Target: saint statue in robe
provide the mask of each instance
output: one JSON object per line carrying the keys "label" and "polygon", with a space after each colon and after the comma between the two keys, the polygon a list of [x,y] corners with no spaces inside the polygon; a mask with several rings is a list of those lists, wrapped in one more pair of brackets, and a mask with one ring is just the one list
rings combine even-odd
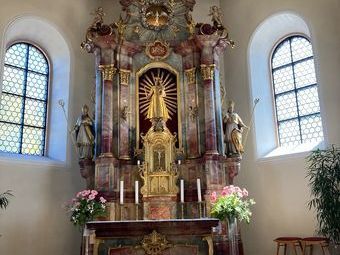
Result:
{"label": "saint statue in robe", "polygon": [[223,119],[223,123],[225,124],[225,130],[224,139],[226,147],[226,155],[229,156],[240,156],[244,151],[244,149],[242,143],[242,138],[243,128],[247,128],[238,114],[234,112],[234,102],[230,101],[228,105],[228,110],[226,114]]}
{"label": "saint statue in robe", "polygon": [[78,148],[79,159],[92,159],[93,157],[94,145],[95,140],[94,133],[94,124],[92,119],[89,115],[88,113],[89,109],[87,105],[82,106],[82,114],[78,119],[73,129],[73,132],[75,136],[76,144]]}
{"label": "saint statue in robe", "polygon": [[170,118],[168,110],[164,99],[166,96],[165,88],[162,84],[161,80],[159,77],[155,77],[155,85],[151,86],[149,94],[147,95],[147,99],[151,101],[150,102],[147,113],[147,119],[161,119],[165,122]]}

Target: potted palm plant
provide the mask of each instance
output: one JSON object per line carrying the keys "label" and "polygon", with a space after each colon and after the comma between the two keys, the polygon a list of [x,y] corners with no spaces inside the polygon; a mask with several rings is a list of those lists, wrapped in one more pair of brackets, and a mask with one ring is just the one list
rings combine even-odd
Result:
{"label": "potted palm plant", "polygon": [[312,197],[308,204],[309,209],[316,209],[316,216],[318,223],[318,233],[326,237],[330,240],[331,248],[334,252],[333,254],[339,254],[340,236],[340,148],[334,145],[331,147],[324,150],[319,149],[311,152],[311,154],[307,157],[308,167],[308,171],[307,178],[309,178],[309,185],[311,189],[311,193]]}
{"label": "potted palm plant", "polygon": [[0,195],[0,209],[6,209],[9,204],[9,199],[12,195],[13,196],[12,192],[11,190],[7,190],[7,191],[1,194]]}

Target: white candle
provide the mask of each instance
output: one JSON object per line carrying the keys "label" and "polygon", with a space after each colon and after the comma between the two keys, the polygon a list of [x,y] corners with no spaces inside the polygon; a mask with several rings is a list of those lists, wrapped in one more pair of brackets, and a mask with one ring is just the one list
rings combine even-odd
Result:
{"label": "white candle", "polygon": [[135,204],[139,204],[139,183],[136,179],[135,184]]}
{"label": "white candle", "polygon": [[181,165],[181,160],[178,160],[178,165]]}
{"label": "white candle", "polygon": [[201,184],[200,179],[197,179],[197,190],[198,202],[202,202],[201,188]]}
{"label": "white candle", "polygon": [[140,163],[140,160],[137,160],[137,165],[140,165],[141,161]]}
{"label": "white candle", "polygon": [[121,180],[120,183],[120,203],[121,205],[124,204],[124,181]]}
{"label": "white candle", "polygon": [[182,178],[180,181],[180,202],[183,203],[184,203],[184,181]]}

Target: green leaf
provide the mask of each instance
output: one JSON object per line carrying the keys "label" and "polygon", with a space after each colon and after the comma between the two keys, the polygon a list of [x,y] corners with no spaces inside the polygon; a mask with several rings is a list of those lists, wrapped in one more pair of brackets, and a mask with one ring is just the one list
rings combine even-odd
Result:
{"label": "green leaf", "polygon": [[0,195],[0,209],[6,209],[8,207],[10,199],[10,197],[15,196],[13,195],[11,190],[7,190],[7,191],[1,194]]}
{"label": "green leaf", "polygon": [[306,177],[309,181],[309,185],[311,189],[311,200],[307,202],[308,209],[316,209],[316,217],[318,221],[318,232],[327,237],[332,241],[336,243],[340,241],[340,148],[333,145],[331,147],[325,150],[319,150],[312,151],[306,159],[308,163],[308,171]]}

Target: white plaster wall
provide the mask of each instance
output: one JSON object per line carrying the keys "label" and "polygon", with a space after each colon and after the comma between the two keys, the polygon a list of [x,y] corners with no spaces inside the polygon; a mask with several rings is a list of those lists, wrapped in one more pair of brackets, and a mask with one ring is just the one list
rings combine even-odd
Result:
{"label": "white plaster wall", "polygon": [[[21,161],[14,158],[8,159],[0,158],[0,192],[10,189],[15,195],[6,211],[0,210],[0,255],[18,255],[22,254],[33,255],[41,255],[45,254],[56,255],[64,255],[79,254],[80,240],[80,232],[70,223],[62,204],[69,200],[77,190],[82,189],[85,185],[80,176],[75,154],[68,137],[66,147],[60,150],[66,150],[67,156],[67,164],[59,164],[55,162],[45,162],[25,160]],[[81,51],[80,44],[84,37],[84,33],[93,18],[88,14],[101,2],[90,0],[60,0],[56,1],[48,0],[32,0],[28,1],[16,0],[0,0],[0,30],[1,60],[3,57],[4,47],[3,43],[5,30],[10,22],[19,16],[26,15],[40,17],[54,26],[64,38],[70,50],[71,67],[68,117],[71,127],[80,113],[82,104],[89,103],[90,89],[94,82],[93,75],[94,64],[93,56]],[[54,99],[51,108],[59,107]]]}
{"label": "white plaster wall", "polygon": [[[257,27],[267,18],[277,13],[286,12],[295,13],[303,18],[309,27],[315,55],[316,68],[319,84],[319,93],[326,140],[330,144],[340,144],[339,126],[340,118],[338,111],[340,107],[340,78],[339,74],[340,66],[340,53],[339,49],[340,41],[339,27],[340,23],[340,2],[336,0],[288,0],[284,1],[274,0],[226,0],[220,2],[224,15],[224,22],[230,29],[230,35],[237,45],[235,49],[227,51],[225,55],[225,71],[228,96],[236,101],[236,110],[247,124],[250,119],[252,101],[250,93],[248,59],[248,49],[251,38]],[[248,188],[252,197],[257,201],[253,211],[254,215],[250,225],[242,224],[242,234],[246,255],[267,255],[274,254],[276,247],[272,240],[279,236],[313,236],[316,224],[314,213],[308,210],[306,205],[310,197],[306,177],[305,153],[256,161],[256,148],[252,130],[245,148],[246,152],[242,164],[242,169],[236,181],[238,185]]]}

